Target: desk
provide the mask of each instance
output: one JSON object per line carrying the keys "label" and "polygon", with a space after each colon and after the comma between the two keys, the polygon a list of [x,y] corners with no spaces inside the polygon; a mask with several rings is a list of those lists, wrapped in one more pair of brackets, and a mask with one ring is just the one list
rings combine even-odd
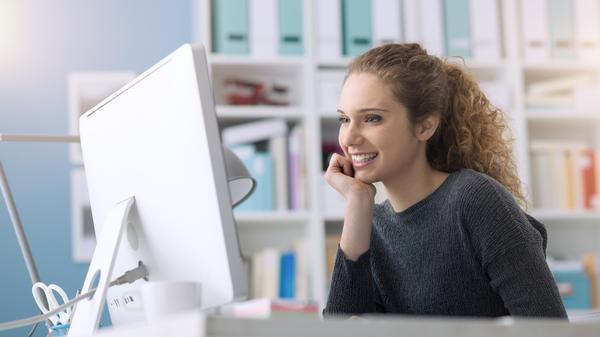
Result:
{"label": "desk", "polygon": [[246,336],[277,337],[281,336],[302,337],[377,337],[381,336],[446,337],[458,336],[465,337],[550,337],[557,336],[596,337],[600,336],[600,322],[583,322],[574,324],[563,321],[540,319],[495,320],[491,319],[433,318],[398,316],[371,317],[367,319],[345,320],[312,320],[304,318],[279,318],[267,320],[238,319],[215,316],[206,316],[199,311],[175,315],[149,325],[134,325],[100,330],[94,337],[122,337],[129,336],[166,337],[201,337],[206,336],[239,337]]}

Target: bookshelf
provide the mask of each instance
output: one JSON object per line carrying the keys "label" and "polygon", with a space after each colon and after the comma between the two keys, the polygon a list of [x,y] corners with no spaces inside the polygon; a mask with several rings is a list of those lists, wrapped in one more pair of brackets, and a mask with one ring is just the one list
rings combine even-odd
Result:
{"label": "bookshelf", "polygon": [[[306,157],[306,210],[268,213],[235,214],[240,230],[240,240],[244,251],[252,252],[268,246],[283,247],[292,243],[295,237],[302,236],[308,245],[309,273],[308,297],[323,306],[328,292],[328,276],[326,272],[326,235],[340,231],[344,213],[340,208],[326,209],[322,165],[321,148],[323,141],[335,141],[337,132],[335,88],[330,85],[341,78],[352,57],[319,57],[318,20],[317,9],[322,7],[317,0],[303,0],[303,52],[301,56],[254,56],[251,50],[248,55],[231,55],[211,53],[209,59],[220,125],[225,126],[266,118],[281,117],[291,125],[303,124],[305,132],[305,142],[303,152]],[[532,61],[524,59],[521,11],[521,0],[497,0],[500,41],[499,45],[501,58],[497,59],[449,58],[449,61],[461,64],[482,84],[482,88],[500,88],[503,103],[494,101],[497,94],[488,93],[494,103],[507,113],[515,141],[514,148],[519,174],[530,203],[533,196],[532,180],[539,172],[532,172],[530,144],[536,140],[556,133],[560,139],[585,141],[595,149],[600,149],[600,113],[592,111],[574,114],[572,108],[530,108],[526,103],[528,85],[535,81],[566,76],[575,73],[600,73],[600,61],[558,60]],[[550,237],[548,254],[569,255],[582,253],[582,248],[600,250],[600,212],[589,210],[536,209],[530,207],[530,212],[546,224]],[[227,105],[222,98],[223,88],[221,84],[226,77],[239,74],[251,76],[265,74],[287,78],[294,94],[291,104],[286,107]],[[196,40],[205,44],[208,50],[213,50],[211,36],[211,0],[195,0],[194,5],[194,35]],[[419,4],[419,0],[399,0],[402,4],[402,42],[419,41],[419,19],[410,15]],[[323,78],[329,78],[329,86],[324,86]]]}

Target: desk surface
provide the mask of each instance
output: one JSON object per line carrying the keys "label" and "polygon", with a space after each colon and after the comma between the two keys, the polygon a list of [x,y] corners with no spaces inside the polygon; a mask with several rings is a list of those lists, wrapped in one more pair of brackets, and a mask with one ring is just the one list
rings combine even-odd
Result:
{"label": "desk surface", "polygon": [[299,318],[278,318],[267,320],[239,319],[214,316],[206,316],[200,312],[186,312],[149,325],[135,325],[101,330],[95,336],[103,337],[148,336],[192,337],[213,336],[231,337],[252,336],[333,337],[348,337],[409,336],[427,337],[440,336],[449,337],[453,336],[470,337],[506,337],[510,336],[545,337],[561,336],[594,337],[600,336],[600,322],[581,322],[576,324],[563,321],[540,319],[497,320],[487,319],[437,318],[398,316],[373,316],[366,319],[342,320],[326,320]]}

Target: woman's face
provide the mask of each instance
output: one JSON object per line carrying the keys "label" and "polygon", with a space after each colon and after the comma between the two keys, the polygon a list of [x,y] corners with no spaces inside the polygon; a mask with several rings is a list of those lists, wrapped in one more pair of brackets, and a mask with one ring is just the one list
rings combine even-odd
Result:
{"label": "woman's face", "polygon": [[417,160],[419,152],[419,140],[414,136],[411,124],[408,119],[406,108],[394,99],[390,88],[375,75],[367,73],[357,73],[349,76],[343,86],[340,98],[338,111],[340,124],[339,135],[339,142],[347,158],[351,159],[356,178],[364,182],[369,183],[380,181],[385,182],[403,174],[409,166]]}

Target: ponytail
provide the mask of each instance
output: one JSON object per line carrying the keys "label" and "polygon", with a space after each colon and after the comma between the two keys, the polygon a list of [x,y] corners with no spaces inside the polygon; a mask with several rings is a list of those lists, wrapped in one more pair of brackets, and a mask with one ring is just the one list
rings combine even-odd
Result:
{"label": "ponytail", "polygon": [[446,111],[442,115],[442,122],[435,135],[429,141],[427,145],[427,158],[433,167],[442,171],[451,172],[461,168],[468,168],[485,174],[497,180],[511,192],[524,209],[527,205],[526,200],[521,191],[521,185],[513,155],[512,146],[513,142],[504,112],[492,105],[475,80],[457,65],[444,62],[443,67],[448,82],[449,100]]}

